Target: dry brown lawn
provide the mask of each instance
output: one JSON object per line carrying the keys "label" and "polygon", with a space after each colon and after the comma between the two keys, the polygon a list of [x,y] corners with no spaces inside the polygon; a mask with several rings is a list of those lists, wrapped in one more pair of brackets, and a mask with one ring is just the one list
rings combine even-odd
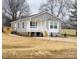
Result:
{"label": "dry brown lawn", "polygon": [[77,50],[75,49],[77,48],[76,44],[77,46],[76,41],[76,37],[71,37],[63,38],[59,37],[58,38],[56,37],[49,38],[49,37],[46,38],[45,36],[45,39],[41,37],[25,37],[9,34],[10,35],[6,34],[2,34],[3,40],[3,52],[2,50],[3,55],[3,59],[10,59],[8,58],[13,59],[54,59],[58,58],[63,59],[61,58],[66,59],[71,58],[72,59],[76,59],[77,55],[76,56],[77,51],[76,53]]}
{"label": "dry brown lawn", "polygon": [[61,32],[61,34],[64,34],[66,31],[67,37],[68,35],[72,36],[76,36],[76,29],[62,29]]}

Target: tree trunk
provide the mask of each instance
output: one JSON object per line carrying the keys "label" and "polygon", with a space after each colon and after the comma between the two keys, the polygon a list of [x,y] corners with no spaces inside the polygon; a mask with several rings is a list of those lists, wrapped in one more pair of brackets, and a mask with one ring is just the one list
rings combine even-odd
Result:
{"label": "tree trunk", "polygon": [[14,14],[13,12],[12,19],[12,20],[16,20],[14,18]]}
{"label": "tree trunk", "polygon": [[12,18],[12,20],[16,20],[16,13],[13,13]]}
{"label": "tree trunk", "polygon": [[16,12],[14,16],[14,17],[16,21],[16,15],[17,17]]}

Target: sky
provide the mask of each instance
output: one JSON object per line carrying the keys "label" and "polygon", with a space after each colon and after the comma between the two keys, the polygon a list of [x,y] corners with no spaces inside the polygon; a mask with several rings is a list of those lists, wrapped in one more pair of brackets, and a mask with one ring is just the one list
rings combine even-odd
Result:
{"label": "sky", "polygon": [[39,8],[41,7],[39,6],[43,3],[46,3],[46,0],[27,0],[27,1],[29,4],[31,11],[32,14],[36,14],[37,13]]}
{"label": "sky", "polygon": [[[41,4],[46,3],[47,0],[27,0],[28,3],[30,7],[31,11],[32,14],[36,14],[38,12],[38,8],[39,9]],[[71,0],[73,1],[75,0]]]}
{"label": "sky", "polygon": [[[28,3],[30,7],[31,13],[32,14],[36,14],[40,11],[38,9],[40,8],[41,4],[46,3],[47,0],[27,0]],[[68,17],[65,17],[65,20],[67,18],[68,20]],[[73,1],[75,0],[71,0]]]}

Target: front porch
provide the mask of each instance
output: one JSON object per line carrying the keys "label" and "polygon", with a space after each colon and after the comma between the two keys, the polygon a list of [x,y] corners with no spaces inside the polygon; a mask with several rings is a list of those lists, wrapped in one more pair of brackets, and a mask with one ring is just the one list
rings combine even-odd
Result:
{"label": "front porch", "polygon": [[31,37],[43,37],[43,33],[41,32],[28,32],[28,36]]}

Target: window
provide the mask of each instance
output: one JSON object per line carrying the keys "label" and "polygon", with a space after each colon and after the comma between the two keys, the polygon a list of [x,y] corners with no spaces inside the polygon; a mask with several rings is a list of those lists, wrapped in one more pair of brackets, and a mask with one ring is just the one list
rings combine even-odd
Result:
{"label": "window", "polygon": [[53,22],[50,22],[50,28],[53,28]]}
{"label": "window", "polygon": [[50,28],[53,29],[57,29],[57,22],[53,21],[55,22],[50,22]]}
{"label": "window", "polygon": [[18,29],[19,27],[19,22],[18,24]]}
{"label": "window", "polygon": [[24,28],[24,22],[22,22],[22,28]]}
{"label": "window", "polygon": [[30,24],[30,28],[37,28],[37,22],[35,21],[31,21]]}
{"label": "window", "polygon": [[57,29],[57,22],[54,22],[54,28]]}

